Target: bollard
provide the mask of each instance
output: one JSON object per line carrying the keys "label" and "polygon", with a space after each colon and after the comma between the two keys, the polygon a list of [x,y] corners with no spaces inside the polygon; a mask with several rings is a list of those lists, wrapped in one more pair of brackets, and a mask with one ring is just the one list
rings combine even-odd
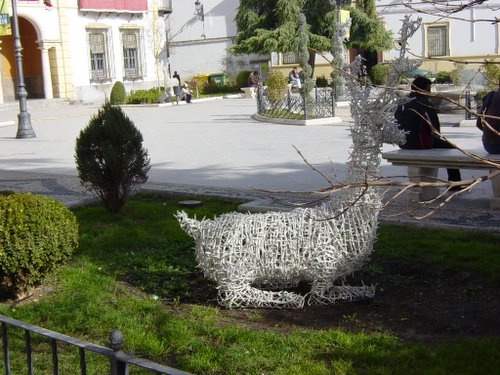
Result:
{"label": "bollard", "polygon": [[114,354],[110,359],[111,375],[127,375],[129,374],[127,361],[126,363],[119,358],[125,354],[122,350],[124,342],[124,338],[120,331],[113,329],[109,336],[109,347],[113,350]]}

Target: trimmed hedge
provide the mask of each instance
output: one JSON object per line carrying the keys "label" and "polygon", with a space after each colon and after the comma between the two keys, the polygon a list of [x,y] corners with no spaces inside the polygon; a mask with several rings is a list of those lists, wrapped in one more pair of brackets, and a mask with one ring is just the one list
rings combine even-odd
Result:
{"label": "trimmed hedge", "polygon": [[239,89],[243,87],[247,87],[248,86],[248,82],[249,76],[251,73],[252,72],[248,71],[244,70],[246,71],[240,71],[237,76],[236,79],[236,87]]}
{"label": "trimmed hedge", "polygon": [[275,70],[271,70],[268,74],[268,80],[267,87],[268,97],[271,102],[277,102],[283,99],[287,91],[288,87],[288,77],[284,76],[280,71]]}
{"label": "trimmed hedge", "polygon": [[316,87],[328,87],[330,86],[326,77],[323,75],[324,76],[317,77],[316,80]]}
{"label": "trimmed hedge", "polygon": [[373,66],[372,66],[369,71],[369,77],[372,83],[376,85],[383,85],[386,83],[389,71],[389,69],[388,65],[381,64],[377,64]]}
{"label": "trimmed hedge", "polygon": [[239,89],[235,86],[229,85],[225,85],[219,86],[211,84],[208,84],[203,87],[202,93],[205,94],[221,94],[234,93],[238,93]]}
{"label": "trimmed hedge", "polygon": [[436,83],[441,84],[451,84],[453,81],[452,73],[451,72],[443,71],[439,71],[441,72],[437,72],[435,77],[436,79]]}
{"label": "trimmed hedge", "polygon": [[158,103],[160,97],[163,91],[163,88],[154,88],[147,90],[140,90],[132,91],[126,99],[126,104],[147,104]]}
{"label": "trimmed hedge", "polygon": [[73,213],[56,200],[27,193],[15,193],[0,196],[0,298],[3,299],[16,297],[41,283],[45,277],[55,270],[67,260],[78,245],[78,224]]}

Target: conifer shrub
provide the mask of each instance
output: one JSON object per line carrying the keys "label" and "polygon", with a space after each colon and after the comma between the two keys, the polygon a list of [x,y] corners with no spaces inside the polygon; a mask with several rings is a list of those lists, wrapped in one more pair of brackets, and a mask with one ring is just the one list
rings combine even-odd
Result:
{"label": "conifer shrub", "polygon": [[288,78],[279,71],[273,70],[268,73],[267,91],[269,100],[272,102],[276,102],[282,100],[287,91],[288,85]]}
{"label": "conifer shrub", "polygon": [[369,71],[369,77],[371,82],[376,85],[381,85],[385,84],[386,81],[388,76],[389,68],[387,65],[379,64],[375,64],[377,65],[372,66]]}
{"label": "conifer shrub", "polygon": [[75,158],[79,177],[83,186],[97,194],[106,209],[110,212],[115,213],[119,212],[132,192],[139,185],[147,181],[147,177],[150,167],[150,161],[147,150],[142,146],[143,140],[142,135],[131,120],[126,115],[120,107],[114,106],[107,101],[90,120],[87,126],[80,133],[76,141]]}
{"label": "conifer shrub", "polygon": [[37,286],[43,281],[45,277],[54,271],[68,259],[78,244],[78,224],[73,213],[56,200],[27,193],[14,193],[10,194],[0,194],[0,299],[15,298]]}
{"label": "conifer shrub", "polygon": [[124,84],[120,81],[116,81],[113,86],[110,95],[110,100],[111,104],[121,104],[125,103],[125,100],[127,96]]}

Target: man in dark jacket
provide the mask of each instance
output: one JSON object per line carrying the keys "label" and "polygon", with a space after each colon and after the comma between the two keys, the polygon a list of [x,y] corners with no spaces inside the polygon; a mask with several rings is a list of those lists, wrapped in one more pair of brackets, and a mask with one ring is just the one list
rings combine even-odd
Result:
{"label": "man in dark jacket", "polygon": [[[399,147],[403,149],[419,149],[442,148],[454,148],[451,144],[435,136],[432,131],[431,126],[438,132],[440,132],[440,122],[436,111],[433,107],[429,100],[429,94],[431,90],[431,81],[425,77],[419,76],[413,80],[409,97],[411,100],[407,103],[398,107],[395,113],[395,117],[399,124],[398,127],[406,132],[406,143]],[[447,169],[449,181],[461,181],[460,171],[457,169]]]}
{"label": "man in dark jacket", "polygon": [[[500,154],[500,136],[497,134],[500,130],[500,119],[487,116],[491,116],[500,117],[500,81],[499,84],[499,88],[495,91],[489,92],[483,99],[481,114],[486,115],[486,117],[482,116],[478,116],[476,126],[483,131],[482,140],[484,148],[488,153],[495,154]],[[497,133],[496,133],[488,127],[493,128]]]}

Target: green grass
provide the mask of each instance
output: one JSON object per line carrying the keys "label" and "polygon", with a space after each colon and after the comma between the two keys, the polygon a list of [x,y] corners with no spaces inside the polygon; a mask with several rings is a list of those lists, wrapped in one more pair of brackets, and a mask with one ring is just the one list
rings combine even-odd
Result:
{"label": "green grass", "polygon": [[377,255],[391,258],[414,259],[427,261],[453,269],[465,269],[473,271],[487,278],[495,285],[500,286],[500,266],[499,237],[493,234],[462,231],[441,231],[418,228],[412,228],[386,225],[381,228],[378,240],[375,244],[375,250]]}
{"label": "green grass", "polygon": [[[168,199],[162,196],[138,195],[129,201],[120,214],[111,215],[97,205],[75,209],[80,225],[81,237],[80,246],[72,261],[46,282],[54,288],[37,302],[16,306],[0,304],[0,313],[105,346],[110,329],[117,328],[126,336],[126,351],[197,374],[485,374],[500,369],[500,339],[496,337],[479,339],[463,339],[453,342],[428,345],[405,343],[388,334],[347,333],[340,330],[315,330],[298,328],[287,334],[266,330],[252,330],[224,321],[219,308],[199,305],[185,305],[182,300],[192,298],[190,289],[193,284],[207,284],[195,266],[191,239],[180,230],[173,216],[181,198]],[[382,226],[376,248],[378,256],[426,260],[446,267],[466,269],[482,275],[496,285],[499,280],[500,255],[497,249],[498,237],[482,233],[463,233]],[[204,199],[201,208],[186,210],[198,217],[209,216],[236,209],[236,204]],[[36,374],[49,374],[50,354],[41,354],[49,347],[37,339],[35,360]],[[77,355],[71,348],[62,348],[60,361],[64,369],[61,373],[76,373]],[[107,370],[105,360],[91,356],[90,373],[105,374]],[[22,332],[10,341],[18,354],[12,365],[22,366],[23,359],[21,343]],[[258,310],[249,310],[248,321],[260,321],[262,317]],[[156,296],[173,301],[167,309]]]}

